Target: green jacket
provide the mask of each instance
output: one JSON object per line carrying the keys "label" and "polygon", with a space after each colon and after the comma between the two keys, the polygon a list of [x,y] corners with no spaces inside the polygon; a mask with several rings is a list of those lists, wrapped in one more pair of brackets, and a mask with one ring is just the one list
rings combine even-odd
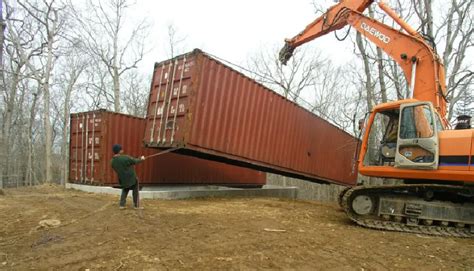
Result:
{"label": "green jacket", "polygon": [[139,159],[136,159],[126,155],[117,155],[112,158],[111,163],[112,167],[117,174],[119,179],[120,186],[123,188],[128,188],[136,184],[137,180],[136,172],[132,166],[139,163],[143,160]]}

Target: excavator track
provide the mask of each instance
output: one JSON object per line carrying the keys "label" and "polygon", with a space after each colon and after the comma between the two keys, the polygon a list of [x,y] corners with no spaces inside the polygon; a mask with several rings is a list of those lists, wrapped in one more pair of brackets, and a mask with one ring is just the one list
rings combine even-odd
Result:
{"label": "excavator track", "polygon": [[[470,238],[474,238],[474,209],[473,194],[472,190],[466,190],[462,187],[442,185],[418,185],[404,184],[406,185],[382,186],[359,186],[346,191],[342,197],[341,206],[352,221],[364,227],[382,230],[396,231],[440,236]],[[453,206],[453,210],[461,214],[459,219],[456,218],[450,221],[444,217],[423,219],[423,213],[426,213],[429,208],[430,202],[437,203],[439,208],[444,208],[443,204]],[[460,194],[464,201],[456,203],[430,199],[414,195],[426,194],[426,191],[433,191],[438,194],[443,194],[443,192]],[[388,210],[392,210],[396,216],[390,215],[382,211],[385,201],[389,202],[400,202],[407,214],[395,211],[389,207]],[[372,197],[373,206],[362,201]],[[356,210],[360,213],[367,213],[362,215],[357,213]],[[384,208],[387,209],[387,203]]]}
{"label": "excavator track", "polygon": [[338,203],[341,208],[343,208],[343,200],[345,193],[352,189],[352,187],[347,187],[343,189],[339,194],[338,199]]}

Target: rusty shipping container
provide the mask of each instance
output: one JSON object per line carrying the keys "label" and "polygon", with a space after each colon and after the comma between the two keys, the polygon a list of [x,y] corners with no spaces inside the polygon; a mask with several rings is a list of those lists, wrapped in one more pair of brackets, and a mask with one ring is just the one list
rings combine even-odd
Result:
{"label": "rusty shipping container", "polygon": [[[113,144],[122,144],[124,152],[132,156],[149,155],[159,152],[161,150],[146,148],[142,141],[145,130],[145,119],[128,115],[110,112],[102,110],[88,112],[71,114],[70,123],[70,144],[69,177],[70,182],[100,185],[118,185],[117,178],[110,165],[110,161],[113,155],[111,148]],[[260,186],[266,183],[266,174],[262,172],[233,166],[225,164],[172,153],[167,153],[146,160],[135,166],[141,184],[148,185],[173,184],[209,184],[239,186]]]}
{"label": "rusty shipping container", "polygon": [[357,141],[354,137],[301,107],[203,52],[197,49],[189,53],[155,64],[148,105],[146,131],[144,140],[148,147],[181,147],[180,153],[228,163],[310,180],[351,185],[356,183],[356,172],[354,162]]}

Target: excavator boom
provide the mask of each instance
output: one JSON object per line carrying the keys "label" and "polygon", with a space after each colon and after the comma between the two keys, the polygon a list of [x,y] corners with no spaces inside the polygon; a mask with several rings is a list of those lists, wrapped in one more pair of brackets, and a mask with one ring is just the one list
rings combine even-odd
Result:
{"label": "excavator boom", "polygon": [[329,8],[327,12],[307,26],[301,33],[290,39],[285,39],[285,45],[280,52],[280,61],[285,64],[292,55],[294,49],[305,43],[328,33],[339,29],[349,24],[355,29],[394,59],[402,69],[410,87],[411,98],[423,101],[431,101],[443,119],[443,123],[447,126],[446,113],[446,102],[445,98],[446,92],[444,68],[440,59],[429,44],[425,42],[422,36],[400,18],[383,2],[378,3],[381,9],[394,19],[406,33],[402,32],[366,16],[361,13],[374,1],[351,1],[345,0]]}

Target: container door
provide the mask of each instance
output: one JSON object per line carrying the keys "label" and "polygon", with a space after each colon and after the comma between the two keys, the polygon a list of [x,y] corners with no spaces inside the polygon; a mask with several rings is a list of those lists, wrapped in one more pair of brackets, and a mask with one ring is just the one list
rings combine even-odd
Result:
{"label": "container door", "polygon": [[155,71],[154,80],[149,101],[150,105],[147,120],[147,129],[145,137],[145,141],[156,146],[173,144],[182,141],[184,134],[185,115],[188,108],[191,83],[191,68],[194,58],[189,58],[186,54],[182,58],[176,59],[168,63],[161,64]]}
{"label": "container door", "polygon": [[74,182],[78,182],[82,180],[82,156],[83,136],[81,133],[82,129],[84,126],[83,115],[71,115],[70,140],[70,153],[69,157],[70,161],[70,167],[69,180]]}
{"label": "container door", "polygon": [[439,153],[438,135],[436,127],[434,110],[431,103],[409,103],[401,106],[400,111],[397,146],[397,150],[395,156],[395,167],[400,168],[425,169],[437,169],[438,165]]}
{"label": "container door", "polygon": [[101,133],[101,114],[92,113],[88,120],[88,125],[87,129],[88,131],[87,138],[87,142],[86,146],[88,147],[86,152],[87,154],[85,158],[87,159],[86,168],[86,180],[91,182],[96,182],[99,178],[98,174],[100,171],[100,159],[101,147],[100,143]]}
{"label": "container door", "polygon": [[85,180],[85,166],[86,154],[85,152],[86,148],[86,144],[87,128],[86,130],[87,124],[86,115],[83,114],[80,118],[78,134],[79,142],[80,142],[78,146],[77,145],[77,149],[79,153],[78,157],[77,164],[79,175],[79,180],[82,184]]}
{"label": "container door", "polygon": [[101,144],[100,140],[101,136],[101,113],[83,113],[79,115],[75,115],[71,120],[70,143],[70,169],[69,180],[82,183],[93,182],[97,180],[100,169],[100,162]]}

